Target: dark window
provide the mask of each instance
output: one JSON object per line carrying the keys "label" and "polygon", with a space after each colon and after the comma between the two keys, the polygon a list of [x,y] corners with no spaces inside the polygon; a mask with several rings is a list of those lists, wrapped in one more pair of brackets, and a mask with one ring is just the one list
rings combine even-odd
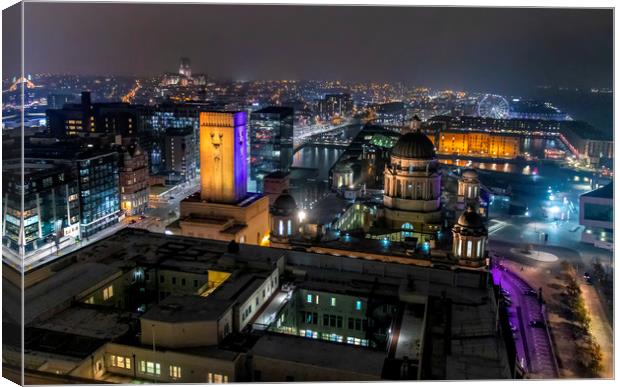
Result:
{"label": "dark window", "polygon": [[183,278],[181,280],[181,285],[184,286],[186,285],[186,280],[187,279]]}
{"label": "dark window", "polygon": [[172,284],[175,285],[176,283],[176,277],[172,277]]}
{"label": "dark window", "polygon": [[354,329],[354,319],[350,317],[349,319],[348,317],[348,329]]}
{"label": "dark window", "polygon": [[329,315],[325,314],[323,316],[323,326],[329,326]]}
{"label": "dark window", "polygon": [[337,316],[337,326],[338,328],[342,328],[343,326],[343,317],[341,316]]}
{"label": "dark window", "polygon": [[355,330],[361,330],[361,319],[355,319]]}

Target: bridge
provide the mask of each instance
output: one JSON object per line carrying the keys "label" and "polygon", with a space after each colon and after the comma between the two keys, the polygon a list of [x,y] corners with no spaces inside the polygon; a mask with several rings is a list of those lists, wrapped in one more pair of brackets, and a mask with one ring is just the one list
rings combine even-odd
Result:
{"label": "bridge", "polygon": [[307,144],[311,143],[315,145],[347,146],[351,141],[351,139],[343,139],[342,136],[346,128],[357,123],[353,120],[348,120],[343,123],[335,125],[327,124],[311,125],[295,128],[294,138],[293,142],[294,152],[295,152]]}

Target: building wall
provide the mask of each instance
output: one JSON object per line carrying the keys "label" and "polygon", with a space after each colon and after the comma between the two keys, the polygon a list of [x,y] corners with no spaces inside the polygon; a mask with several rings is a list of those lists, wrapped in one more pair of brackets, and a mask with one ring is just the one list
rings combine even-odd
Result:
{"label": "building wall", "polygon": [[[167,350],[158,349],[154,352],[151,346],[140,347],[114,343],[107,343],[98,351],[94,355],[94,360],[104,362],[103,372],[96,378],[101,380],[108,374],[124,376],[129,378],[155,382],[202,383],[208,383],[210,373],[212,379],[218,375],[224,380],[225,375],[227,382],[237,381],[237,370],[244,357],[232,354],[227,359],[206,356],[193,355]],[[91,359],[87,359],[70,374],[77,376],[92,378],[93,370]],[[140,366],[140,361],[148,361],[159,364],[160,374],[155,376],[141,371]],[[130,359],[129,369],[112,365],[112,356],[120,356]],[[181,375],[178,379],[170,375],[170,366],[180,367]]]}
{"label": "building wall", "polygon": [[199,218],[202,216],[212,216],[224,219],[232,219],[235,224],[246,225],[244,229],[240,230],[233,234],[219,233],[220,227],[216,225],[212,226],[202,224],[198,221],[186,220],[188,221],[179,221],[180,227],[179,231],[180,235],[227,241],[234,240],[240,243],[257,244],[261,244],[269,232],[269,199],[266,197],[260,197],[248,205],[242,206],[228,204],[214,203],[210,203],[195,201],[181,201],[180,214],[181,219],[190,215]]}
{"label": "building wall", "polygon": [[255,291],[245,300],[240,300],[240,304],[236,309],[237,316],[236,320],[240,323],[234,330],[241,331],[253,319],[256,313],[279,287],[279,272],[276,268]]}
{"label": "building wall", "polygon": [[[217,345],[220,339],[218,326],[219,320],[210,320],[178,322],[170,322],[156,321],[140,318],[141,332],[141,343],[144,345],[152,345],[154,339],[156,346],[160,345],[165,348],[178,348]],[[225,318],[225,316],[233,314],[231,308],[221,317],[228,321],[231,317]],[[212,318],[216,316],[207,316]]]}
{"label": "building wall", "polygon": [[253,361],[255,378],[259,375],[261,380],[272,382],[331,381],[365,381],[380,380],[380,375],[366,374],[361,374],[341,369],[320,367],[261,356],[255,355]]}
{"label": "building wall", "polygon": [[439,142],[438,153],[451,154],[467,155],[483,157],[504,158],[514,158],[520,154],[520,143],[519,138],[510,136],[501,136],[484,133],[470,132],[472,133],[444,131],[439,135]]}

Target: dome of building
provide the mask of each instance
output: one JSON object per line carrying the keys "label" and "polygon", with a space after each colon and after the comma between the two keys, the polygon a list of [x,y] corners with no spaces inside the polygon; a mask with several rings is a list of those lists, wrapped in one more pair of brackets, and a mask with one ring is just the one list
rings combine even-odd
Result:
{"label": "dome of building", "polygon": [[392,156],[415,159],[433,159],[436,155],[433,144],[429,138],[425,134],[420,131],[414,131],[401,136],[391,152]]}
{"label": "dome of building", "polygon": [[463,170],[462,176],[463,178],[472,179],[477,179],[478,177],[478,175],[476,171],[472,169],[468,169],[464,171]]}
{"label": "dome of building", "polygon": [[289,194],[286,189],[282,194],[280,194],[274,202],[272,207],[274,212],[287,212],[294,211],[298,208],[295,199]]}
{"label": "dome of building", "polygon": [[351,167],[348,163],[338,163],[334,168],[334,172],[339,173],[353,173],[353,169]]}
{"label": "dome of building", "polygon": [[460,216],[456,224],[462,228],[477,230],[481,230],[485,229],[484,222],[482,218],[472,207],[468,207],[466,211]]}

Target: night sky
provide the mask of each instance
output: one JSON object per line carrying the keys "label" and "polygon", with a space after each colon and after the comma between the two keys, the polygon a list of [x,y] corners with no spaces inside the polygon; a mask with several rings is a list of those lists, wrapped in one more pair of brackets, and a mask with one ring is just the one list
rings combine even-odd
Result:
{"label": "night sky", "polygon": [[383,80],[445,88],[463,88],[473,91],[507,91],[543,84],[576,87],[612,87],[613,61],[613,16],[611,10],[529,9],[298,6],[99,4],[26,3],[26,72],[43,72],[85,74],[149,75],[178,70],[179,56],[191,57],[193,72],[235,79],[337,79],[355,81]]}

